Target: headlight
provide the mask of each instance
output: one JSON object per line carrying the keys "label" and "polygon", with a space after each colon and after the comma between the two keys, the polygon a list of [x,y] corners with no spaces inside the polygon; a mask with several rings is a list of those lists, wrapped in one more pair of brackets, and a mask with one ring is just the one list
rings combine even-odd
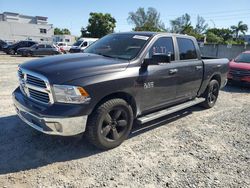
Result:
{"label": "headlight", "polygon": [[67,103],[86,103],[90,101],[90,97],[88,93],[81,87],[76,86],[62,85],[53,85],[53,87],[55,99],[56,102]]}

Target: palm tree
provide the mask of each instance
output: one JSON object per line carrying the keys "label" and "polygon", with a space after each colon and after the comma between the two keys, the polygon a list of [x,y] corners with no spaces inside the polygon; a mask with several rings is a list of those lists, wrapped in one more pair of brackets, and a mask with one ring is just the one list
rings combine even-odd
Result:
{"label": "palm tree", "polygon": [[241,22],[240,20],[237,25],[231,26],[232,31],[235,33],[235,38],[238,39],[239,38],[239,34],[242,33],[244,36],[245,34],[248,30],[248,28],[247,24],[243,24],[242,20]]}

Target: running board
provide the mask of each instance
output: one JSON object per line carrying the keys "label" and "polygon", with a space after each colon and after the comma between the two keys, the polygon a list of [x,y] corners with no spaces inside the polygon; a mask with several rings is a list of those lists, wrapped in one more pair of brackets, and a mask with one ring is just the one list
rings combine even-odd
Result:
{"label": "running board", "polygon": [[203,102],[205,101],[205,98],[196,98],[192,100],[178,105],[159,111],[143,116],[137,119],[137,123],[139,124],[143,124],[148,122],[159,118],[176,112],[187,108]]}

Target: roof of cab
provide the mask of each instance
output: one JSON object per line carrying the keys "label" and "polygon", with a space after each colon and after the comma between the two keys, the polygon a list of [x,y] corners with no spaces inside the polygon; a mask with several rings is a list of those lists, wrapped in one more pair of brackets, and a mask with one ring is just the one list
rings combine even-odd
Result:
{"label": "roof of cab", "polygon": [[165,34],[173,36],[181,36],[188,37],[192,37],[192,36],[181,34],[172,33],[162,32],[158,32],[142,31],[134,31],[130,32],[126,32],[114,33],[115,34],[127,34],[142,35],[147,36],[149,37],[162,34]]}

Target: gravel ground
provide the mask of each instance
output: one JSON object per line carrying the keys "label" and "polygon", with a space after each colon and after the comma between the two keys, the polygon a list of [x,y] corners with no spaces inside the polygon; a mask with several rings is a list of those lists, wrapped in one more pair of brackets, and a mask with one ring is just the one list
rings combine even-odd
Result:
{"label": "gravel ground", "polygon": [[98,187],[140,187],[144,188],[155,187],[250,187],[250,88],[228,86],[221,91],[217,104],[214,108],[207,110],[197,107],[193,107],[142,126],[134,125],[131,136],[120,147],[107,151],[99,151],[80,136],[72,137],[64,137],[50,136],[38,133],[21,122],[15,114],[11,99],[11,93],[17,85],[17,79],[16,75],[17,65],[32,58],[14,57],[0,54],[0,172],[0,187]]}

